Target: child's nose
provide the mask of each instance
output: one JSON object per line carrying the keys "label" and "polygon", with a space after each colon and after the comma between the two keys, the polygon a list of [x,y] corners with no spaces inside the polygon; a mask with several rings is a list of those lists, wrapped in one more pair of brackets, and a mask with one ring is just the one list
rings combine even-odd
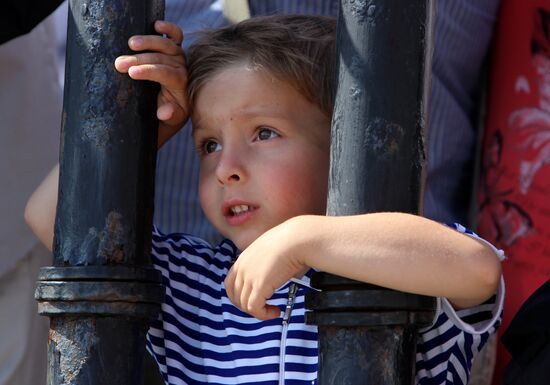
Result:
{"label": "child's nose", "polygon": [[221,155],[216,171],[216,175],[218,180],[222,185],[235,183],[244,181],[246,177],[246,171],[243,160],[244,156],[243,152],[236,149],[232,151],[230,149],[224,148]]}

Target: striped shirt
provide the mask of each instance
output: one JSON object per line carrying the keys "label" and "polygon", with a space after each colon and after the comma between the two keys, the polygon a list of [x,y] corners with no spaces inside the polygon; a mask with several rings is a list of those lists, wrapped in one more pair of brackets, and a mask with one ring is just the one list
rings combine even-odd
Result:
{"label": "striped shirt", "polygon": [[[317,376],[317,330],[315,325],[306,325],[304,321],[304,294],[307,288],[299,287],[287,331],[283,334],[282,318],[262,322],[240,311],[228,299],[223,282],[238,252],[230,241],[224,240],[215,249],[199,238],[181,234],[164,235],[155,229],[153,233],[153,263],[162,275],[167,294],[159,318],[151,325],[147,340],[148,349],[155,358],[166,384],[279,384],[280,360],[284,363],[284,384],[315,384]],[[486,303],[471,309],[455,311],[446,299],[438,299],[436,313],[433,324],[419,333],[416,362],[417,384],[466,384],[474,355],[478,352],[499,324],[502,309],[503,289],[502,281],[498,294]],[[289,283],[275,291],[268,303],[279,306],[284,311],[289,291]],[[463,227],[454,226],[458,231],[467,232]],[[310,282],[307,274],[303,281]]]}
{"label": "striped shirt", "polygon": [[[480,73],[492,35],[500,0],[439,0],[437,4],[434,39],[433,73],[431,87],[429,127],[427,137],[428,157],[424,215],[440,222],[452,222],[469,223],[469,212],[476,133],[476,120],[480,88]],[[208,222],[201,210],[197,191],[198,181],[198,157],[191,139],[190,128],[186,127],[160,149],[157,165],[155,201],[155,223],[168,232],[182,231],[196,235],[214,244],[220,240],[218,233]],[[185,31],[184,48],[193,40],[193,32],[202,28],[219,27],[227,23],[223,15],[223,0],[166,0],[166,19],[176,23]],[[251,16],[279,13],[319,14],[337,16],[339,0],[248,0]]]}

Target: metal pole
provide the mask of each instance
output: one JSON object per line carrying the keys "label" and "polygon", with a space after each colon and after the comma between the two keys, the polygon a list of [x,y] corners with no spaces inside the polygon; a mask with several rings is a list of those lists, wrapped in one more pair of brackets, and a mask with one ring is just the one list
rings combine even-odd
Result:
{"label": "metal pole", "polygon": [[59,193],[54,241],[54,266],[41,269],[35,295],[39,303],[39,313],[51,317],[48,347],[48,384],[95,385],[140,385],[148,321],[158,314],[163,293],[159,275],[149,264],[157,126],[155,115],[157,89],[154,84],[134,81],[115,71],[113,62],[118,55],[129,52],[127,41],[132,34],[154,33],[153,21],[163,18],[163,0],[70,0],[64,104],[61,136]]}
{"label": "metal pole", "polygon": [[[348,215],[386,211],[394,211],[421,214],[425,156],[424,142],[431,63],[434,2],[427,0],[404,1],[400,0],[341,0],[337,34],[338,82],[332,125],[331,164],[328,203],[328,215]],[[306,299],[307,321],[319,326],[319,384],[367,384],[386,385],[413,384],[417,329],[431,322],[435,302],[433,298],[401,293],[318,272],[312,279],[312,285],[322,289],[322,293],[309,293]]]}

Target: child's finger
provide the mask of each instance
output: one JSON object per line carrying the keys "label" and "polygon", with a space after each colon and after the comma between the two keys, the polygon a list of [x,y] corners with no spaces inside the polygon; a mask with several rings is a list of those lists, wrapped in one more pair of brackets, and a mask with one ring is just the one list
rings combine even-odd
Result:
{"label": "child's finger", "polygon": [[183,124],[189,118],[188,110],[189,108],[187,102],[186,96],[184,92],[179,93],[179,95],[167,91],[167,93],[160,92],[157,99],[157,117],[161,122],[165,123],[164,128],[165,133],[169,135],[168,138],[175,134]]}
{"label": "child's finger", "polygon": [[130,67],[135,66],[146,64],[162,64],[174,67],[182,67],[184,63],[183,57],[180,58],[176,56],[169,56],[161,54],[151,53],[141,53],[143,54],[129,55],[124,55],[120,56],[115,59],[115,67],[118,71],[122,73],[126,73]]}
{"label": "child's finger", "polygon": [[249,299],[252,289],[250,285],[244,284],[240,291],[240,299],[239,297],[240,308],[245,312],[249,314],[254,310],[250,307],[249,300]]}
{"label": "child's finger", "polygon": [[280,309],[276,306],[269,305],[266,303],[266,299],[255,291],[251,293],[249,297],[248,296],[247,312],[252,315],[256,318],[262,320],[266,320],[275,318],[279,317],[280,313]]}
{"label": "child's finger", "polygon": [[266,303],[266,305],[257,310],[253,311],[255,312],[250,312],[251,315],[260,320],[267,320],[274,319],[279,317],[281,313],[280,309],[276,306],[272,305],[267,305]]}
{"label": "child's finger", "polygon": [[233,289],[233,285],[234,281],[232,278],[231,274],[231,270],[230,270],[224,281],[224,285],[226,293],[229,299],[231,300],[234,291]]}
{"label": "child's finger", "polygon": [[277,306],[271,305],[266,305],[265,308],[266,319],[272,319],[277,318],[281,316],[281,311]]}
{"label": "child's finger", "polygon": [[176,24],[160,20],[155,22],[155,29],[158,33],[167,35],[168,37],[178,45],[182,46],[181,45],[183,41],[183,32]]}
{"label": "child's finger", "polygon": [[128,42],[128,46],[135,51],[142,51],[147,50],[159,52],[164,53],[170,55],[183,55],[183,51],[180,45],[175,42],[169,38],[161,36],[151,35],[137,35],[131,37]]}
{"label": "child's finger", "polygon": [[171,103],[167,103],[160,105],[157,110],[157,118],[162,121],[167,121],[171,119],[174,115],[175,110],[176,110],[175,106]]}
{"label": "child's finger", "polygon": [[186,84],[186,71],[178,68],[162,64],[144,64],[146,65],[133,66],[129,68],[128,73],[133,80],[147,80],[157,82],[162,85],[173,90],[177,90],[184,91]]}
{"label": "child's finger", "polygon": [[226,278],[224,282],[226,290],[228,297],[233,304],[241,310],[242,308],[240,301],[240,293],[242,289],[242,281],[237,278],[236,273],[234,273],[234,268],[230,269]]}

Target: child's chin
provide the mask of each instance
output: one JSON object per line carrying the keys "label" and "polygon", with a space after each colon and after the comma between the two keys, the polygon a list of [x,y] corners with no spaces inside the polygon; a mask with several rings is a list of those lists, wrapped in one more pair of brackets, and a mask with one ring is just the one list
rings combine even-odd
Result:
{"label": "child's chin", "polygon": [[237,247],[240,251],[243,251],[252,244],[255,239],[243,238],[245,237],[238,238],[238,237],[234,239],[231,239],[232,241]]}
{"label": "child's chin", "polygon": [[233,242],[240,251],[244,251],[251,243],[252,242],[244,242],[236,240]]}

